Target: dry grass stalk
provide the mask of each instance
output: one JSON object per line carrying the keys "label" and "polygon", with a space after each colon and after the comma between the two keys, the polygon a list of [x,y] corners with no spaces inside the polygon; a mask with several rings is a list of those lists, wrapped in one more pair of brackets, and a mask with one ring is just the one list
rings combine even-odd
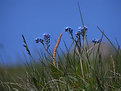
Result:
{"label": "dry grass stalk", "polygon": [[29,55],[31,56],[31,54],[26,42],[24,35],[22,35],[22,37],[24,41],[24,45],[23,45],[26,49]]}
{"label": "dry grass stalk", "polygon": [[115,75],[115,67],[114,60],[111,54],[110,57],[112,63],[114,75]]}
{"label": "dry grass stalk", "polygon": [[56,53],[61,40],[61,38],[63,34],[62,32],[61,34],[55,47],[53,55],[53,63],[56,68]]}

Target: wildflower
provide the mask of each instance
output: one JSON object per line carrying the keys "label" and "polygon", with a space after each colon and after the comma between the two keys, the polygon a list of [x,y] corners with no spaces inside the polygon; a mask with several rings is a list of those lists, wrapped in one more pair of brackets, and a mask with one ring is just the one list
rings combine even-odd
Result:
{"label": "wildflower", "polygon": [[102,42],[101,41],[101,39],[97,40],[99,39],[95,39],[91,41],[95,44],[98,43]]}
{"label": "wildflower", "polygon": [[66,27],[65,32],[68,32],[71,28],[72,27]]}
{"label": "wildflower", "polygon": [[87,27],[85,26],[83,27],[79,27],[78,30],[79,30],[81,35],[84,37],[86,33],[87,29]]}
{"label": "wildflower", "polygon": [[79,27],[78,30],[83,31],[81,32],[87,31],[87,27],[85,26],[83,27]]}
{"label": "wildflower", "polygon": [[45,43],[46,44],[48,45],[50,42],[50,34],[46,33],[43,34]]}
{"label": "wildflower", "polygon": [[39,42],[43,44],[44,46],[44,42],[47,46],[47,47],[51,46],[49,45],[50,41],[50,34],[46,33],[43,34],[44,38],[45,39],[39,38],[37,38],[35,39],[36,43],[40,43]]}
{"label": "wildflower", "polygon": [[69,32],[71,35],[73,33],[73,29],[70,27],[66,27],[65,32]]}
{"label": "wildflower", "polygon": [[81,31],[77,31],[76,34],[75,34],[77,38],[81,35]]}
{"label": "wildflower", "polygon": [[35,39],[36,43],[37,43],[41,42],[43,45],[43,39],[39,38],[37,38]]}

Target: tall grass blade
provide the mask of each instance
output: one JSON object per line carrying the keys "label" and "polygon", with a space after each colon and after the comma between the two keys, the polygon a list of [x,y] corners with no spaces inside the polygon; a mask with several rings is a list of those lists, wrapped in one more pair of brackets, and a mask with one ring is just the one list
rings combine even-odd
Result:
{"label": "tall grass blade", "polygon": [[82,15],[80,8],[79,1],[78,3],[78,7],[81,19],[81,21],[84,28],[84,23]]}
{"label": "tall grass blade", "polygon": [[99,30],[106,38],[110,43],[115,50],[117,51],[116,47],[114,45],[111,41],[100,28],[97,26],[97,27]]}

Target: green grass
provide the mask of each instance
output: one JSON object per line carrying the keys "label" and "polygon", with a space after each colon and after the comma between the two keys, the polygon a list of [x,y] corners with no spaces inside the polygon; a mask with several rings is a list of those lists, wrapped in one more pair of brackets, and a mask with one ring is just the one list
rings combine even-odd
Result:
{"label": "green grass", "polygon": [[[1,83],[0,84],[0,91],[15,91],[15,89],[21,90],[24,91],[31,91],[33,88],[35,91],[48,90],[60,90],[58,91],[65,90],[76,90],[97,91],[110,90],[114,91],[121,90],[121,69],[121,63],[120,58],[121,60],[121,54],[118,52],[116,52],[120,50],[115,51],[115,53],[113,53],[113,57],[111,58],[108,56],[104,58],[101,57],[101,53],[100,55],[98,52],[97,57],[91,58],[90,63],[88,63],[88,58],[89,58],[90,60],[90,56],[87,58],[87,56],[85,54],[79,56],[76,52],[76,49],[72,50],[74,51],[69,52],[69,50],[67,47],[67,53],[60,56],[58,55],[57,67],[55,67],[52,63],[53,60],[48,59],[43,53],[44,57],[44,59],[41,54],[40,61],[41,62],[37,62],[37,63],[31,60],[32,61],[31,64],[26,64],[25,68],[21,67],[17,68],[1,68],[0,73],[1,71],[0,79]],[[80,56],[81,56],[82,66],[81,68],[80,60]],[[99,46],[99,44],[96,45]]]}
{"label": "green grass", "polygon": [[[84,51],[80,54],[77,53],[76,46],[75,47],[70,53],[69,51],[70,49],[66,47],[67,51],[66,53],[60,56],[58,53],[57,67],[55,67],[52,63],[53,60],[47,57],[49,56],[45,55],[44,56],[44,52],[41,56],[40,54],[40,58],[39,62],[35,62],[35,60],[31,58],[30,57],[31,63],[32,64],[26,64],[25,68],[21,67],[17,68],[1,68],[0,73],[1,71],[0,80],[0,91],[15,91],[15,89],[21,90],[24,91],[31,91],[33,88],[35,91],[48,90],[59,90],[57,91],[66,90],[76,90],[97,91],[110,90],[114,91],[121,90],[121,64],[121,56],[120,52],[121,50],[117,49],[119,50],[114,51],[112,58],[110,56],[102,57],[102,54],[100,54],[100,50],[98,48],[94,50],[91,50],[92,53],[96,52],[96,55],[92,58],[87,51]],[[101,47],[101,44],[95,44],[98,46],[100,45]],[[86,50],[88,50],[86,46]],[[81,64],[80,62],[81,60]]]}

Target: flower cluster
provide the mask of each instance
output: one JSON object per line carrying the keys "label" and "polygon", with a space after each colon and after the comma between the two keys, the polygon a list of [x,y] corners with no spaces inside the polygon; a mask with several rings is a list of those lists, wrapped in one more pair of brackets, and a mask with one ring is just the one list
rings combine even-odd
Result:
{"label": "flower cluster", "polygon": [[[80,27],[78,28],[78,32],[75,34],[78,39],[81,35],[84,39],[84,37],[87,31],[88,30],[86,26],[82,27]],[[73,37],[72,33],[73,35],[73,29],[70,27],[66,27],[65,32],[69,32],[71,35],[71,37]]]}
{"label": "flower cluster", "polygon": [[40,43],[38,42],[43,43],[43,39],[39,38],[37,38],[35,39],[36,43]]}
{"label": "flower cluster", "polygon": [[82,27],[79,27],[78,29],[78,33],[77,31],[76,35],[77,39],[80,35],[84,38],[85,35],[87,31],[88,30],[86,26]]}
{"label": "flower cluster", "polygon": [[43,34],[45,43],[47,46],[50,42],[50,34],[46,33]]}
{"label": "flower cluster", "polygon": [[79,52],[81,52],[81,46],[82,48],[81,39],[82,37],[84,39],[85,36],[87,31],[88,30],[86,26],[83,27],[79,27],[78,30],[79,31],[75,34],[76,38],[73,36],[73,29],[70,27],[66,27],[65,32],[69,32],[69,33],[71,36],[71,38],[75,44],[78,48]]}
{"label": "flower cluster", "polygon": [[70,27],[66,27],[65,32],[69,32],[71,35],[73,33],[73,29]]}
{"label": "flower cluster", "polygon": [[101,41],[101,39],[94,39],[91,41],[95,44],[102,42]]}
{"label": "flower cluster", "polygon": [[36,43],[40,43],[39,42],[43,44],[43,45],[46,44],[48,49],[50,45],[50,34],[46,33],[43,34],[44,38],[43,39],[38,37],[38,38],[35,39]]}
{"label": "flower cluster", "polygon": [[[65,32],[69,32],[70,36],[71,34],[71,38],[76,44],[79,43],[80,43],[81,46],[81,38],[85,39],[83,38],[88,35],[86,35],[88,28],[86,26],[82,27],[82,26],[78,28],[78,30],[75,35],[77,37],[75,38],[74,39],[73,33],[73,29],[71,27],[67,27],[65,28]],[[93,43],[96,44],[101,42],[101,39],[96,39],[92,40]]]}

